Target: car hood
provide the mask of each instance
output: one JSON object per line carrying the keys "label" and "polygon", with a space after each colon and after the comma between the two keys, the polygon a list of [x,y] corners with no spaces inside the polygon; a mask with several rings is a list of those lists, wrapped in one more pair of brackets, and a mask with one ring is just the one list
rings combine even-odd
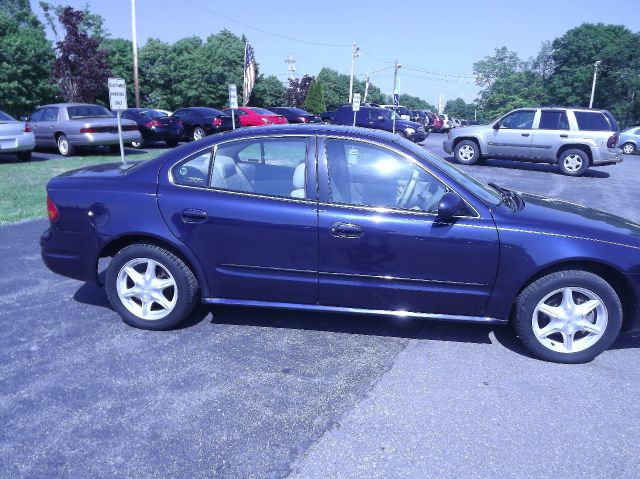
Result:
{"label": "car hood", "polygon": [[466,126],[458,127],[451,131],[451,136],[461,136],[472,135],[481,131],[490,130],[492,125],[474,125],[472,126]]}
{"label": "car hood", "polygon": [[514,212],[503,206],[495,209],[494,215],[498,228],[511,228],[536,232],[583,238],[620,244],[640,249],[640,225],[622,217],[599,210],[583,206],[567,201],[525,193],[519,193],[524,201],[524,206]]}
{"label": "car hood", "polygon": [[[422,124],[408,120],[396,119],[395,124],[396,129],[412,128],[416,130],[419,128],[423,128]],[[383,125],[390,130],[392,129],[393,120],[384,120]]]}

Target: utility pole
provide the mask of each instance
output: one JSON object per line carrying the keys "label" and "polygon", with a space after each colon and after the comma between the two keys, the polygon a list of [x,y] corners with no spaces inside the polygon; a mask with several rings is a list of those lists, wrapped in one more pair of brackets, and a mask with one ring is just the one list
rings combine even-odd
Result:
{"label": "utility pole", "polygon": [[138,59],[137,36],[136,27],[135,0],[131,0],[132,35],[133,63],[133,76],[134,82],[135,102],[136,108],[140,108],[139,88],[138,67]]}
{"label": "utility pole", "polygon": [[366,103],[368,93],[369,85],[369,70],[367,70],[366,76],[365,89],[363,103]]}
{"label": "utility pole", "polygon": [[395,127],[397,112],[396,107],[398,106],[396,100],[396,93],[398,96],[398,104],[399,102],[399,93],[397,85],[397,81],[398,71],[403,65],[399,64],[396,58],[394,68],[394,77],[393,84],[392,97],[393,101],[392,102],[394,106],[393,110],[392,121],[392,132],[395,133]]}
{"label": "utility pole", "polygon": [[291,80],[295,79],[296,69],[296,61],[290,53],[289,56],[285,61],[289,66],[288,65],[288,69],[290,76]]}
{"label": "utility pole", "polygon": [[592,108],[593,104],[595,90],[597,78],[597,73],[599,64],[601,64],[601,61],[596,61],[594,65],[594,73],[593,77],[591,95],[590,99],[589,108]]}
{"label": "utility pole", "polygon": [[354,66],[354,62],[355,58],[359,56],[359,48],[354,42],[352,45],[351,66],[350,75],[349,100],[350,105],[352,103],[353,93],[353,86]]}

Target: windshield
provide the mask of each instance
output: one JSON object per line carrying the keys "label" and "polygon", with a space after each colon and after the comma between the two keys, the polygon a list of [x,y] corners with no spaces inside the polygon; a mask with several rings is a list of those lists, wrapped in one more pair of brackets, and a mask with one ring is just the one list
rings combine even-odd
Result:
{"label": "windshield", "polygon": [[398,139],[399,143],[417,155],[429,161],[449,176],[462,185],[481,200],[488,206],[494,206],[499,203],[502,199],[501,195],[496,190],[485,183],[462,171],[445,160],[440,158],[421,147],[408,140],[402,139]]}
{"label": "windshield", "polygon": [[374,111],[379,115],[383,117],[383,119],[389,120],[392,119],[392,111],[385,108],[377,108],[372,111]]}
{"label": "windshield", "polygon": [[104,107],[97,105],[79,105],[77,106],[68,106],[67,109],[68,115],[70,119],[87,118],[112,118],[114,115],[108,110]]}
{"label": "windshield", "polygon": [[16,120],[7,114],[1,111],[0,112],[0,121],[14,121]]}

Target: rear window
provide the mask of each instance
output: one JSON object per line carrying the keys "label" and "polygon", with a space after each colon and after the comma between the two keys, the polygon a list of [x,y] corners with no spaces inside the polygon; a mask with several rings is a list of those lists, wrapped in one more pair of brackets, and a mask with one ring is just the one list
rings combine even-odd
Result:
{"label": "rear window", "polygon": [[1,111],[0,112],[0,121],[15,121],[12,117],[5,113]]}
{"label": "rear window", "polygon": [[110,111],[103,107],[98,105],[80,105],[78,106],[71,106],[67,107],[68,115],[70,119],[85,118],[110,118],[114,116]]}
{"label": "rear window", "polygon": [[587,131],[612,131],[612,128],[606,118],[605,115],[599,112],[574,111],[575,116],[580,130]]}
{"label": "rear window", "polygon": [[274,113],[269,110],[264,109],[255,107],[250,108],[250,109],[257,114],[266,115],[271,115]]}
{"label": "rear window", "polygon": [[566,112],[562,111],[542,111],[540,120],[539,129],[554,130],[569,130],[569,126],[567,117]]}

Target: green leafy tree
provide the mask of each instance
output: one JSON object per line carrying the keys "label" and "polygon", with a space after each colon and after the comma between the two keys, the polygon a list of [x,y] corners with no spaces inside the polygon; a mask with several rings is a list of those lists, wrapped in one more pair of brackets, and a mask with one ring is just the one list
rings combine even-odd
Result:
{"label": "green leafy tree", "polygon": [[[323,87],[326,105],[329,110],[334,110],[340,106],[348,102],[349,94],[349,75],[344,74],[340,74],[335,70],[328,68],[322,68],[316,79],[321,82]],[[367,94],[367,103],[385,103],[385,96],[379,88],[370,82]],[[354,77],[353,92],[361,94],[363,99],[366,87],[365,82]]]}
{"label": "green leafy tree", "polygon": [[452,100],[448,100],[445,106],[444,111],[454,117],[464,119],[473,119],[475,114],[476,106],[472,103],[467,103],[461,98],[457,98]]}
{"label": "green leafy tree", "polygon": [[285,101],[284,99],[286,90],[281,81],[275,75],[266,76],[260,75],[256,81],[252,95],[252,101],[251,103],[253,106],[265,108],[283,105]]}
{"label": "green leafy tree", "polygon": [[[104,21],[103,17],[90,11],[88,4],[81,11],[83,15],[77,26],[79,31],[95,39],[100,43],[110,36],[104,27]],[[48,24],[58,39],[59,40],[64,27],[59,20],[66,6],[57,4],[52,4],[41,0],[39,3]],[[21,0],[12,0],[16,2]]]}
{"label": "green leafy tree", "polygon": [[476,78],[476,85],[483,87],[489,87],[497,78],[505,76],[507,74],[522,70],[523,63],[516,53],[503,46],[494,50],[494,55],[485,57],[484,59],[474,63],[473,68],[474,74]]}
{"label": "green leafy tree", "polygon": [[410,109],[424,109],[434,111],[435,107],[428,102],[418,97],[405,94],[399,94],[399,104],[405,106]]}
{"label": "green leafy tree", "polygon": [[305,109],[311,113],[318,114],[326,111],[326,107],[322,82],[317,80],[310,85],[306,99],[304,105]]}
{"label": "green leafy tree", "polygon": [[33,13],[29,0],[0,0],[0,13],[4,14],[10,20],[15,21],[18,25],[20,27],[42,28],[42,24]]}
{"label": "green leafy tree", "polygon": [[[108,68],[110,69],[114,77],[123,78],[126,83],[129,101],[131,104],[134,97],[133,70],[133,56],[132,43],[129,39],[115,38],[105,38],[101,45],[107,51],[107,55],[106,59]],[[107,94],[105,89],[105,99]]]}
{"label": "green leafy tree", "polygon": [[[30,12],[27,4],[24,10],[10,10],[3,2],[0,14],[0,104],[3,110],[17,117],[28,113],[36,106],[50,102],[56,98],[58,91],[49,81],[49,74],[54,57],[51,42],[46,39],[43,26]],[[14,4],[19,4],[23,2],[8,2]],[[7,10],[12,15],[7,15]]]}

